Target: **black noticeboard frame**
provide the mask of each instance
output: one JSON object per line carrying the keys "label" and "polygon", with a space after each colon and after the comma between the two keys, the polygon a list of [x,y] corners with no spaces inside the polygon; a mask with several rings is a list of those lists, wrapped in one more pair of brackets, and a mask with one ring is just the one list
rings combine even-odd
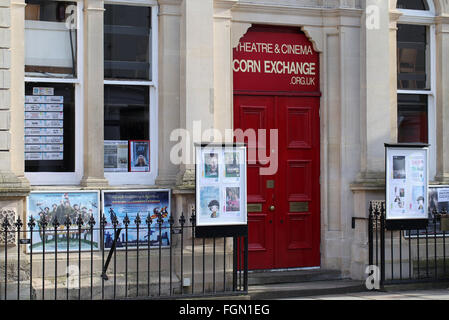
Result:
{"label": "black noticeboard frame", "polygon": [[224,226],[195,226],[195,238],[206,238],[227,237],[239,237],[248,235],[248,225],[228,225]]}
{"label": "black noticeboard frame", "polygon": [[[395,219],[391,218],[389,220],[387,212],[388,210],[387,193],[390,189],[387,187],[388,181],[387,156],[387,149],[390,148],[415,149],[425,149],[430,147],[430,144],[418,143],[397,143],[395,144],[385,143],[385,201],[385,228],[390,231],[397,230],[412,230],[425,229],[428,224],[428,219],[423,219],[419,218],[415,219]],[[427,178],[426,184],[427,188],[423,191],[427,198],[428,192],[428,159],[426,159],[426,180]],[[428,202],[426,200],[425,207],[427,213]]]}
{"label": "black noticeboard frame", "polygon": [[[248,236],[248,230],[247,217],[246,219],[246,224],[239,224],[217,225],[203,225],[201,226],[195,225],[195,238],[205,238],[228,237],[244,237]],[[226,148],[247,147],[247,143],[196,143],[194,147],[219,147]],[[197,181],[196,176],[197,178],[198,162],[195,165],[195,181]],[[198,185],[195,183],[195,199],[197,199]],[[245,210],[244,214],[247,215],[246,202],[246,197],[245,195],[244,207],[245,205]],[[245,150],[245,167],[246,165],[246,154],[247,150]],[[247,183],[245,179],[245,192],[246,194],[246,183]],[[198,214],[198,207],[196,207],[196,214]],[[245,170],[245,178],[246,180],[246,168]]]}

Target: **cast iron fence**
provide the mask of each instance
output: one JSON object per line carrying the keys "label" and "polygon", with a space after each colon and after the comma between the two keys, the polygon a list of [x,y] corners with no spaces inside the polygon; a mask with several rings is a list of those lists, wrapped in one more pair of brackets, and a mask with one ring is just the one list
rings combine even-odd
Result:
{"label": "cast iron fence", "polygon": [[444,209],[439,213],[436,209],[429,212],[428,226],[424,229],[386,230],[385,201],[371,201],[369,205],[368,230],[369,258],[369,266],[378,266],[380,281],[380,287],[390,284],[400,284],[418,282],[426,282],[449,281],[449,261],[447,261],[446,244],[447,231],[441,230],[441,216],[448,214]]}
{"label": "cast iron fence", "polygon": [[[25,223],[19,217],[15,220],[5,217],[0,223],[0,234],[3,242],[0,246],[0,273],[4,272],[4,277],[0,277],[0,300],[89,299],[140,299],[181,298],[201,296],[244,294],[248,291],[248,236],[195,239],[195,210],[188,219],[183,213],[176,222],[171,216],[168,225],[164,224],[160,214],[157,219],[152,219],[150,215],[143,217],[138,216],[131,222],[127,215],[120,223],[116,217],[108,224],[104,213],[98,222],[92,217],[86,222],[81,215],[74,219],[67,218],[62,223],[55,218],[51,221],[31,219]],[[128,235],[132,232],[137,233],[137,240],[141,231],[147,231],[147,243],[128,241]],[[41,250],[33,252],[33,237],[37,233],[43,242]],[[94,247],[94,235],[98,230],[100,235],[99,248]],[[82,243],[86,244],[86,239],[91,240],[89,250],[82,249]],[[66,250],[59,250],[58,241],[67,243]],[[113,234],[106,240],[110,243],[105,249],[105,234]],[[150,234],[157,233],[157,241],[150,240]],[[78,243],[77,249],[73,248],[73,242]],[[166,245],[162,245],[165,238]],[[232,253],[230,248],[232,240]]]}

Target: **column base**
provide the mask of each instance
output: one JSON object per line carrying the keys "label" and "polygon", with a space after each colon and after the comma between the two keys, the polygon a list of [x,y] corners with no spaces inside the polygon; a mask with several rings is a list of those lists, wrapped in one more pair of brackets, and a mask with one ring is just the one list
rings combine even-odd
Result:
{"label": "column base", "polygon": [[437,182],[439,184],[449,184],[449,174],[437,174],[435,177],[435,182]]}
{"label": "column base", "polygon": [[360,172],[357,176],[356,180],[350,184],[350,188],[352,191],[359,190],[385,190],[385,172]]}
{"label": "column base", "polygon": [[184,171],[180,172],[177,176],[177,181],[176,185],[177,189],[195,189],[195,170],[191,169],[187,169]]}
{"label": "column base", "polygon": [[178,175],[169,174],[163,175],[164,174],[159,174],[155,181],[155,184],[158,186],[168,187],[172,187],[176,185],[178,180]]}
{"label": "column base", "polygon": [[93,189],[104,188],[109,186],[109,184],[108,180],[104,178],[84,177],[83,177],[80,183],[81,187],[82,187],[85,189]]}
{"label": "column base", "polygon": [[10,172],[0,172],[0,197],[17,197],[26,196],[30,191],[30,184],[28,180],[24,176],[18,177],[14,173]]}

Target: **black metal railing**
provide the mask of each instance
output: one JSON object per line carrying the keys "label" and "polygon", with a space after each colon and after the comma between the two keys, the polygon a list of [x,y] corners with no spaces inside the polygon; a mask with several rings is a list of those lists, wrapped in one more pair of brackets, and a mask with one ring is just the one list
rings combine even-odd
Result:
{"label": "black metal railing", "polygon": [[[56,217],[51,221],[30,219],[24,223],[19,217],[14,221],[6,218],[0,222],[0,234],[4,235],[4,243],[0,244],[0,272],[5,273],[0,282],[0,300],[89,299],[146,299],[243,294],[248,291],[248,236],[195,239],[195,214],[194,209],[188,220],[182,213],[178,220],[170,217],[168,225],[164,224],[161,216],[153,220],[150,215],[143,217],[138,215],[133,222],[126,215],[122,222],[114,218],[109,224],[103,214],[98,222],[92,217],[86,221],[80,216],[74,221],[68,218],[64,221],[58,221]],[[147,232],[147,244],[140,241],[130,241],[128,235],[132,232],[138,235],[143,231]],[[41,238],[41,245],[37,251],[33,244],[33,237],[36,233]],[[98,247],[94,246],[94,234],[99,232]],[[152,233],[157,233],[157,241],[149,240]],[[110,234],[108,246],[104,237]],[[67,245],[63,251],[60,244],[65,242]],[[86,249],[86,243],[91,245]]]}
{"label": "black metal railing", "polygon": [[424,282],[445,281],[449,280],[449,261],[447,261],[446,242],[447,232],[441,228],[441,220],[448,215],[445,210],[438,212],[435,210],[429,213],[429,220],[426,228],[420,229],[387,230],[386,226],[385,207],[385,201],[371,201],[369,205],[368,230],[369,260],[368,262],[370,266],[377,266],[379,269],[380,283],[380,287],[390,284],[396,284],[416,282]]}

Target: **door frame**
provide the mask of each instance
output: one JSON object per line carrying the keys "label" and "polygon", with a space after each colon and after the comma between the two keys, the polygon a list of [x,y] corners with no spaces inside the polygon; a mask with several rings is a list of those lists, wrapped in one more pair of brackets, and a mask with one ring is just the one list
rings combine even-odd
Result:
{"label": "door frame", "polygon": [[[235,110],[234,101],[236,96],[272,96],[276,101],[278,97],[291,97],[295,98],[314,97],[318,99],[318,124],[319,128],[315,128],[318,130],[318,143],[316,152],[318,152],[318,160],[317,165],[319,166],[318,185],[319,192],[316,200],[317,204],[316,204],[318,212],[316,216],[317,222],[317,235],[313,236],[314,239],[317,238],[318,244],[318,250],[316,253],[318,256],[318,265],[303,267],[287,267],[290,268],[321,268],[321,254],[322,234],[321,225],[322,219],[321,215],[322,203],[322,189],[321,178],[323,170],[322,165],[322,155],[323,151],[322,146],[322,130],[321,107],[322,103],[321,98],[322,95],[320,91],[316,92],[298,92],[292,91],[288,92],[284,91],[261,91],[239,90],[233,90],[232,101],[232,117],[233,127],[235,130],[235,116],[234,112]],[[276,262],[278,252],[273,252],[273,264],[275,267],[267,270],[286,269],[282,267],[276,267]],[[277,128],[279,121],[275,115],[275,124]],[[275,233],[273,235],[274,241],[276,238]],[[264,269],[256,269],[260,271]],[[276,229],[276,226],[272,227]]]}

